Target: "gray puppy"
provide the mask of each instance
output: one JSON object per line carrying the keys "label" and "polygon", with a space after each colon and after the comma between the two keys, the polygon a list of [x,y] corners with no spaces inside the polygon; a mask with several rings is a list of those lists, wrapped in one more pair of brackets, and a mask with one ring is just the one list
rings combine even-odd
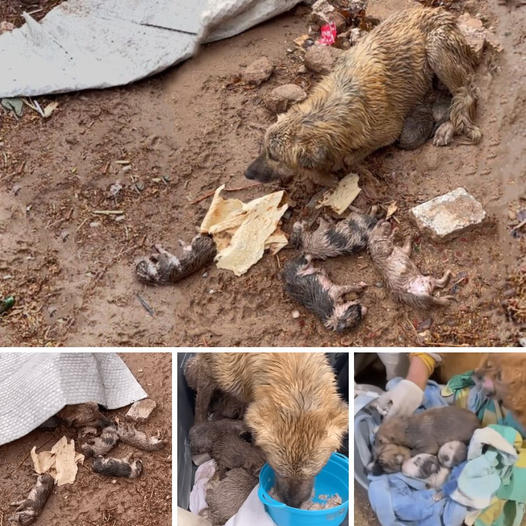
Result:
{"label": "gray puppy", "polygon": [[392,230],[389,221],[379,221],[370,233],[368,245],[369,251],[374,264],[382,276],[387,286],[396,299],[409,305],[414,308],[425,310],[435,306],[446,306],[450,304],[451,296],[436,298],[432,294],[436,288],[445,288],[452,274],[448,269],[440,279],[422,275],[410,258],[412,246],[412,239],[408,237],[403,247],[399,247],[394,244],[394,237],[396,229]]}
{"label": "gray puppy", "polygon": [[193,238],[190,246],[180,240],[179,242],[183,250],[182,255],[178,257],[165,250],[159,245],[155,245],[156,253],[149,256],[138,259],[135,265],[136,273],[139,280],[152,284],[164,284],[175,283],[187,277],[201,269],[213,261],[216,254],[216,247],[211,237],[207,236],[198,235]]}
{"label": "gray puppy", "polygon": [[107,476],[128,478],[133,479],[139,477],[143,470],[143,466],[141,460],[134,460],[130,462],[131,455],[128,455],[121,459],[109,457],[106,458],[102,457],[98,457],[94,460],[92,468],[96,472]]}
{"label": "gray puppy", "polygon": [[14,514],[8,518],[8,522],[24,526],[29,525],[35,522],[42,511],[54,487],[54,480],[52,476],[46,473],[38,476],[35,486],[31,490],[27,498],[11,504],[13,506],[17,506]]}
{"label": "gray puppy", "polygon": [[312,232],[308,232],[305,227],[305,222],[295,222],[291,238],[291,245],[301,249],[303,253],[310,255],[314,259],[320,259],[324,260],[329,257],[336,257],[342,255],[349,255],[364,249],[367,245],[369,233],[378,220],[372,215],[363,214],[353,211],[347,218],[333,224],[320,216],[318,228]]}
{"label": "gray puppy", "polygon": [[329,329],[339,332],[355,327],[360,322],[368,310],[357,301],[344,301],[343,296],[350,292],[362,292],[367,285],[363,282],[357,285],[341,286],[333,284],[324,270],[315,268],[311,263],[311,256],[302,256],[286,263],[282,275],[285,290],[289,296],[315,314],[324,324]]}

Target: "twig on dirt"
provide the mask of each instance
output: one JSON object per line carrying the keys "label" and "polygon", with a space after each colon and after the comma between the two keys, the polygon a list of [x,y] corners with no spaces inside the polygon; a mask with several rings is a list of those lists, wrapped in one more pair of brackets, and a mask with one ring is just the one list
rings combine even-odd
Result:
{"label": "twig on dirt", "polygon": [[151,317],[154,317],[154,312],[150,305],[142,297],[138,292],[136,295],[136,296],[141,304]]}
{"label": "twig on dirt", "polygon": [[[232,192],[239,191],[251,188],[257,186],[258,186],[262,183],[255,183],[257,184],[253,184],[245,186],[232,188],[226,188],[222,191],[227,192]],[[216,191],[217,190],[213,190],[201,196],[190,202],[191,205],[194,205],[214,195]]]}
{"label": "twig on dirt", "polygon": [[96,210],[91,212],[96,215],[107,215],[105,216],[114,215],[123,215],[124,213],[124,211],[120,210]]}
{"label": "twig on dirt", "polygon": [[79,225],[76,230],[78,232],[87,221],[88,221],[89,217],[86,217]]}
{"label": "twig on dirt", "polygon": [[514,232],[519,230],[524,226],[526,225],[526,219],[524,220],[514,227],[513,227],[511,231]]}
{"label": "twig on dirt", "polygon": [[111,164],[111,161],[108,161],[103,171],[103,172],[105,176],[108,172],[109,168]]}
{"label": "twig on dirt", "polygon": [[114,162],[117,164],[122,165],[126,165],[131,164],[129,160],[118,160]]}

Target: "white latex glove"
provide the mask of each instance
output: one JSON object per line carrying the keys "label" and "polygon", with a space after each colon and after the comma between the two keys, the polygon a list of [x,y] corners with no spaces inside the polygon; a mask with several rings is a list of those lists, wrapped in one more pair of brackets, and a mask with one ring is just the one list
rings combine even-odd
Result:
{"label": "white latex glove", "polygon": [[392,389],[380,396],[377,402],[377,408],[379,413],[384,416],[407,416],[413,414],[416,409],[420,406],[423,400],[424,394],[423,390],[410,380],[403,379]]}

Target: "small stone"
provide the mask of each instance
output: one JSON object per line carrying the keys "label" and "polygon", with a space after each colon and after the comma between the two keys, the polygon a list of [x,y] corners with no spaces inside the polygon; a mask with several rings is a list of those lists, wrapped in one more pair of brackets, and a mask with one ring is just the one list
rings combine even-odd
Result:
{"label": "small stone", "polygon": [[304,100],[307,96],[304,90],[300,87],[294,84],[286,84],[273,89],[265,99],[265,104],[268,109],[276,113],[282,113],[287,111],[290,106],[296,102]]}
{"label": "small stone", "polygon": [[375,286],[378,288],[383,288],[384,284],[383,286],[383,282],[379,281],[375,283]]}
{"label": "small stone", "polygon": [[306,69],[305,65],[301,65],[298,69],[298,74],[305,74],[307,71],[307,67]]}
{"label": "small stone", "polygon": [[116,199],[119,195],[123,188],[119,181],[117,181],[117,182],[111,185],[109,191],[109,197],[112,198]]}
{"label": "small stone", "polygon": [[16,196],[17,196],[22,187],[20,184],[15,184],[12,189],[13,194]]}
{"label": "small stone", "polygon": [[300,312],[298,310],[294,310],[292,313],[292,318],[294,319],[298,319],[300,316]]}
{"label": "small stone", "polygon": [[207,278],[208,276],[208,272],[204,272],[202,275],[203,278]]}
{"label": "small stone", "polygon": [[94,222],[90,222],[89,225],[90,228],[97,228],[101,226],[101,222],[99,221],[92,221]]}
{"label": "small stone", "polygon": [[304,61],[306,68],[317,73],[327,74],[332,70],[337,60],[343,52],[342,50],[329,46],[315,45],[309,48],[308,48],[305,54]]}
{"label": "small stone", "polygon": [[312,11],[309,17],[309,23],[318,28],[324,25],[328,24],[333,21],[333,17],[337,12],[335,8],[326,0],[317,0],[312,6]]}
{"label": "small stone", "polygon": [[355,45],[366,33],[366,32],[357,27],[353,28],[349,31],[349,38],[351,45]]}
{"label": "small stone", "polygon": [[420,230],[429,234],[434,240],[441,241],[449,240],[479,225],[484,221],[486,214],[480,203],[463,188],[459,188],[415,207],[410,210],[410,215]]}
{"label": "small stone", "polygon": [[134,403],[130,408],[126,414],[126,418],[135,422],[141,423],[146,422],[149,418],[151,414],[156,407],[156,402],[150,399],[144,399]]}
{"label": "small stone", "polygon": [[114,217],[116,218],[114,219],[116,222],[120,222],[124,220],[125,219],[125,215],[119,215]]}
{"label": "small stone", "polygon": [[273,71],[274,67],[270,61],[267,57],[263,57],[251,63],[241,74],[243,80],[251,84],[259,85],[265,81],[269,79]]}
{"label": "small stone", "polygon": [[477,61],[481,59],[485,43],[486,43],[486,30],[483,25],[481,20],[472,16],[468,13],[465,13],[458,18],[457,23],[458,27],[464,36],[465,39],[477,58]]}

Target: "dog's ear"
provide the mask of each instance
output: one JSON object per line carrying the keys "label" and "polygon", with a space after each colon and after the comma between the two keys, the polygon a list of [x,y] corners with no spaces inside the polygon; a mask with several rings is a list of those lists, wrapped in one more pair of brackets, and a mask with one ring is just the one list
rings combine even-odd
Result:
{"label": "dog's ear", "polygon": [[347,404],[342,402],[333,412],[329,413],[328,423],[327,430],[327,434],[329,438],[338,442],[339,443],[346,432],[348,432],[349,418],[348,408]]}
{"label": "dog's ear", "polygon": [[325,146],[321,145],[312,145],[314,146],[300,148],[298,153],[298,157],[297,161],[299,166],[305,169],[315,169],[326,165],[328,160],[328,150]]}

